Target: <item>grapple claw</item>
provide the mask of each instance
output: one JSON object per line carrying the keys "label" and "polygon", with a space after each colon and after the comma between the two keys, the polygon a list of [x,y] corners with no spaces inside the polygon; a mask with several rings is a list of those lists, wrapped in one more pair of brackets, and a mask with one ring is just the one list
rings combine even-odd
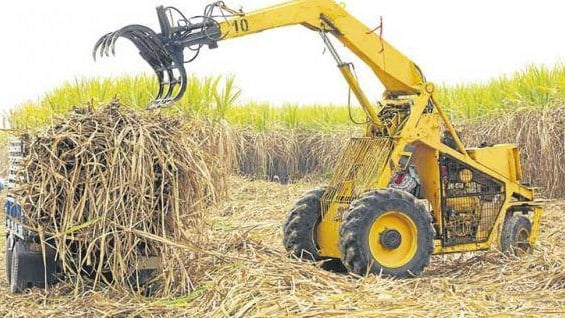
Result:
{"label": "grapple claw", "polygon": [[[115,55],[115,46],[118,38],[122,37],[131,41],[137,48],[142,58],[149,64],[156,74],[158,82],[158,91],[148,108],[157,108],[167,106],[181,99],[186,90],[187,82],[187,76],[184,64],[183,50],[187,47],[200,49],[204,44],[212,48],[217,46],[216,42],[221,38],[219,25],[212,17],[197,17],[204,21],[200,23],[190,23],[178,9],[171,7],[165,8],[161,6],[156,9],[161,29],[159,34],[145,26],[136,24],[126,26],[114,32],[107,33],[96,42],[92,53],[95,60],[98,54],[101,57]],[[172,21],[174,12],[182,17],[177,21]],[[186,23],[177,23],[182,20]]]}
{"label": "grapple claw", "polygon": [[115,55],[115,47],[117,39],[121,37],[128,39],[137,47],[141,56],[152,68],[157,76],[159,84],[157,93],[153,100],[148,107],[152,108],[161,107],[176,101],[181,98],[186,86],[186,82],[187,76],[184,68],[182,55],[177,52],[168,50],[161,37],[149,28],[141,25],[129,25],[119,30],[105,35],[96,42],[93,53],[95,59],[97,50],[101,56],[106,56]]}

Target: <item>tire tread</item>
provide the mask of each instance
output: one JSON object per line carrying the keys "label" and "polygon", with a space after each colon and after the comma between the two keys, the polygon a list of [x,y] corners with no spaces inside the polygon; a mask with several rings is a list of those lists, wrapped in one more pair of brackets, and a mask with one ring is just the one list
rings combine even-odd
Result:
{"label": "tire tread", "polygon": [[321,219],[321,199],[325,191],[325,187],[320,187],[304,194],[295,204],[288,214],[287,219],[283,228],[283,243],[286,250],[301,259],[316,261],[322,259],[319,253],[316,245],[311,237],[312,229]]}
{"label": "tire tread", "polygon": [[[432,216],[414,196],[404,191],[387,188],[368,192],[352,203],[348,212],[345,216],[340,229],[340,248],[342,255],[342,261],[349,271],[360,276],[364,276],[369,273],[376,274],[383,274],[400,278],[420,275],[425,267],[429,265],[430,259],[434,246],[435,231],[432,225]],[[377,216],[388,211],[396,209],[401,205],[412,208],[411,217],[418,227],[419,235],[422,230],[422,237],[417,240],[422,242],[423,246],[419,247],[413,259],[407,264],[399,268],[386,268],[375,262],[366,243],[368,230]]]}

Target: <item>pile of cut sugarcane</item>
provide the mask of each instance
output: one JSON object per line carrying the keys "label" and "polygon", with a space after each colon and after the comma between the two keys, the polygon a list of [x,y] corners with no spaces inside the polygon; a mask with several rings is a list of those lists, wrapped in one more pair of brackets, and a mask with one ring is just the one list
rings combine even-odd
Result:
{"label": "pile of cut sugarcane", "polygon": [[28,155],[23,172],[28,180],[17,192],[26,214],[26,223],[44,238],[44,248],[55,248],[58,260],[66,277],[70,277],[78,289],[100,285],[113,287],[124,286],[139,290],[140,269],[147,268],[148,261],[159,264],[149,285],[164,295],[177,292],[185,293],[192,290],[192,281],[199,269],[196,261],[202,252],[199,248],[205,241],[203,208],[214,201],[223,177],[210,150],[191,138],[191,128],[181,119],[154,113],[143,113],[131,111],[115,100],[106,105],[76,109],[67,118],[55,120],[51,126],[31,136],[27,149]]}

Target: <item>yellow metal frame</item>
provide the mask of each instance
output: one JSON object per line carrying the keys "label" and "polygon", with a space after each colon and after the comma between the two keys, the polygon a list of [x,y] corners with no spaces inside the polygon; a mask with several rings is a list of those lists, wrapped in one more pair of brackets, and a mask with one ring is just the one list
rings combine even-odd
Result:
{"label": "yellow metal frame", "polygon": [[[370,120],[366,132],[367,138],[389,139],[393,148],[384,147],[387,162],[378,170],[378,175],[366,190],[386,187],[393,174],[401,168],[401,158],[406,155],[406,146],[411,145],[415,149],[412,155],[422,183],[422,194],[429,202],[441,230],[442,226],[441,193],[437,158],[441,152],[504,183],[505,200],[496,218],[494,226],[485,242],[445,247],[440,240],[436,240],[434,254],[488,249],[494,242],[508,210],[517,205],[526,205],[533,212],[531,219],[533,224],[530,238],[532,245],[538,237],[542,207],[534,202],[534,190],[519,184],[520,171],[518,152],[513,153],[507,162],[519,163],[513,167],[500,166],[500,158],[482,158],[480,162],[471,157],[461,141],[438,100],[434,84],[426,82],[418,67],[413,62],[332,0],[298,0],[284,3],[248,13],[241,13],[219,24],[223,40],[237,38],[284,26],[302,25],[323,35],[331,34],[370,67],[386,89],[381,109],[377,109],[369,102],[348,64],[341,62],[335,55],[339,69]],[[321,256],[341,257],[337,243],[339,239],[339,226],[347,205],[337,199],[353,196],[353,183],[345,180],[333,180],[340,185],[339,192],[333,195],[328,205],[323,208],[323,218],[318,228],[318,243]],[[441,142],[442,127],[453,139],[457,149],[452,149]],[[337,167],[346,167],[355,163],[355,158],[342,157]],[[402,111],[403,105],[409,107],[409,111]],[[514,169],[514,174],[504,173]]]}

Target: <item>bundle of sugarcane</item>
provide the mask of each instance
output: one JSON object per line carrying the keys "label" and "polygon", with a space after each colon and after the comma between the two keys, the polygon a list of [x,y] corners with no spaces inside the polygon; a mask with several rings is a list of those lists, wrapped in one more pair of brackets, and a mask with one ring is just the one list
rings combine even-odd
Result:
{"label": "bundle of sugarcane", "polygon": [[191,138],[191,127],[180,119],[153,113],[136,113],[122,106],[115,100],[106,105],[77,109],[64,119],[57,120],[50,127],[33,135],[27,149],[28,155],[24,169],[28,181],[17,191],[26,215],[26,222],[55,249],[61,269],[79,288],[87,282],[92,286],[133,287],[138,290],[142,270],[153,264],[149,271],[152,284],[162,294],[190,291],[199,266],[197,261],[206,238],[203,234],[205,221],[203,209],[216,198],[217,184],[223,184],[223,173],[209,163],[217,161],[213,153]]}

